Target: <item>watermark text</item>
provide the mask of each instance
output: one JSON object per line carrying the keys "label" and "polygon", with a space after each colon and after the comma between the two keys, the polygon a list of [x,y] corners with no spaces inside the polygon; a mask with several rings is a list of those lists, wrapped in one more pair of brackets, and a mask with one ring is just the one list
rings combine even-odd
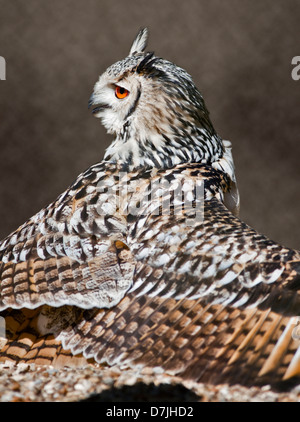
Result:
{"label": "watermark text", "polygon": [[126,173],[119,173],[119,183],[115,183],[99,182],[96,190],[100,193],[96,209],[99,216],[113,215],[118,212],[124,215],[138,216],[145,215],[173,215],[185,217],[187,225],[192,225],[203,221],[204,215],[204,182],[201,180],[191,180],[187,181],[179,178],[175,180],[169,181],[163,178],[150,181],[145,188],[139,186],[139,184],[127,184],[124,180],[128,179]]}
{"label": "watermark text", "polygon": [[292,68],[291,76],[293,80],[298,81],[300,78],[300,56],[294,56],[292,59],[291,64],[296,67]]}
{"label": "watermark text", "polygon": [[4,58],[5,57],[0,56],[0,80],[6,80],[6,62]]}

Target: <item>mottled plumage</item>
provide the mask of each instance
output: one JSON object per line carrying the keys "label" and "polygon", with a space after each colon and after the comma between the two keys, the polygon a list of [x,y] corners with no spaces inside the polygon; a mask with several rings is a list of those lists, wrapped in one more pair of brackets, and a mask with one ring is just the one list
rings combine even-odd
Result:
{"label": "mottled plumage", "polygon": [[275,383],[300,376],[300,346],[297,330],[300,307],[300,253],[271,241],[248,226],[238,218],[239,196],[234,171],[230,142],[222,140],[214,130],[202,97],[188,74],[176,65],[145,51],[148,33],[145,28],[138,34],[127,58],[109,67],[96,84],[89,103],[96,117],[100,117],[108,132],[114,135],[114,140],[107,150],[103,161],[89,168],[54,202],[34,216],[0,243],[0,308],[6,320],[7,336],[0,358],[57,365],[92,362],[156,368],[187,378],[215,383],[223,382],[251,384]]}

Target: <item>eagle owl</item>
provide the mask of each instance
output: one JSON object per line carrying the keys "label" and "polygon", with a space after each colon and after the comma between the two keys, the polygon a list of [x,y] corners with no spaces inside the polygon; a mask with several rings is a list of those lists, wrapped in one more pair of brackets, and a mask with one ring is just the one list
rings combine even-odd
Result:
{"label": "eagle owl", "polygon": [[216,133],[201,94],[186,71],[172,63],[146,51],[148,31],[144,29],[138,33],[127,57],[109,67],[98,79],[88,105],[115,139],[106,151],[104,159],[81,174],[71,186],[52,203],[27,221],[0,244],[0,310],[6,326],[6,335],[2,342],[1,359],[55,365],[84,365],[86,361],[160,370],[186,379],[214,383],[228,382],[249,385],[297,380],[300,373],[300,350],[297,330],[300,311],[300,255],[297,251],[281,246],[255,231],[238,218],[239,199],[230,142],[224,140]]}

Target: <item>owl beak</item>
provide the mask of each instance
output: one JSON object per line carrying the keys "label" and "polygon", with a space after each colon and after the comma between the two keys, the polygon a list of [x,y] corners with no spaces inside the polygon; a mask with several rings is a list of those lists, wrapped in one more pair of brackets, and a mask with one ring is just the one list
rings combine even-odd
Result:
{"label": "owl beak", "polygon": [[92,108],[90,107],[94,105],[96,105],[97,106],[93,108],[92,113],[94,114],[99,112],[105,109],[110,108],[111,107],[107,104],[100,104],[96,102],[95,101],[95,97],[94,93],[93,93],[90,98],[88,104],[88,109]]}
{"label": "owl beak", "polygon": [[90,108],[94,103],[94,93],[90,96],[88,104],[88,109],[90,109]]}

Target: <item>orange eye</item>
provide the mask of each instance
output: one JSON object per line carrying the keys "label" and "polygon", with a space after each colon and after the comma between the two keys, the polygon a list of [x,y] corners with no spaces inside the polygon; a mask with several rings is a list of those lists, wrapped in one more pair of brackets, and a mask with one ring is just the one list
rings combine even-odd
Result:
{"label": "orange eye", "polygon": [[118,99],[123,99],[129,95],[129,91],[122,87],[118,86],[116,86],[115,90],[115,94]]}

